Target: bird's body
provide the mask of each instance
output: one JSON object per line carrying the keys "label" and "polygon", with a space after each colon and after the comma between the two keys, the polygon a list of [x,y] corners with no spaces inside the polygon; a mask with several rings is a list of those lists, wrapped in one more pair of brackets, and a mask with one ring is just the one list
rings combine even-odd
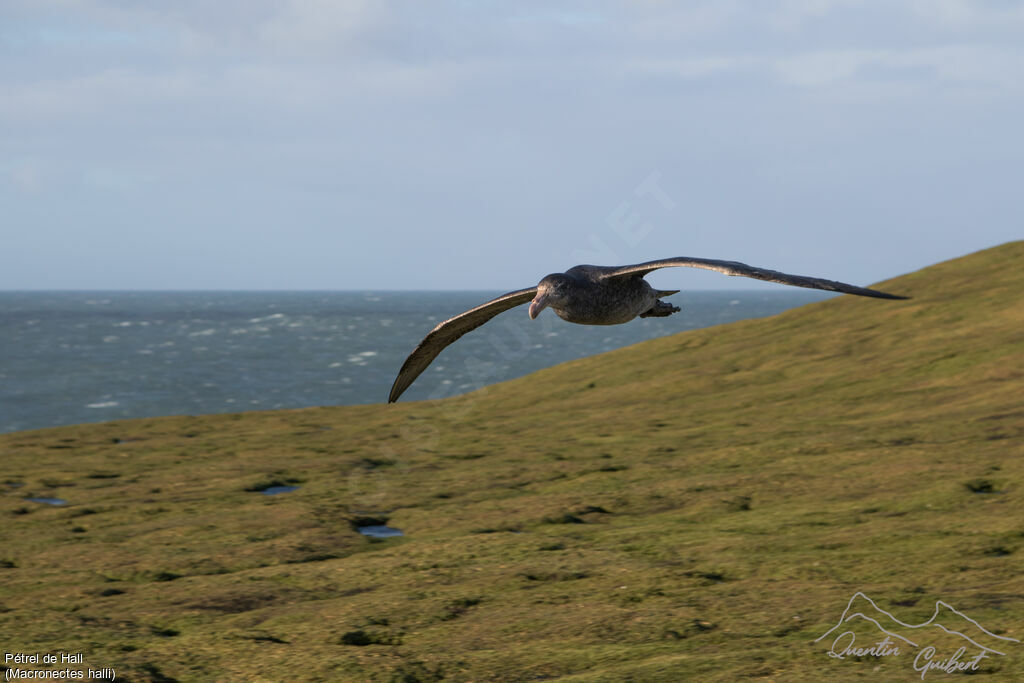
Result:
{"label": "bird's body", "polygon": [[609,325],[626,323],[654,308],[659,298],[675,292],[660,292],[652,287],[641,277],[602,279],[603,275],[615,269],[611,267],[580,265],[570,269],[562,275],[572,280],[573,285],[566,296],[559,302],[547,305],[562,319],[576,324],[597,325]]}
{"label": "bird's body", "polygon": [[548,275],[534,287],[510,292],[440,323],[430,332],[405,361],[392,387],[388,402],[394,402],[443,349],[463,335],[488,321],[499,313],[530,301],[529,316],[534,319],[543,308],[550,307],[560,318],[573,323],[591,325],[607,325],[627,323],[637,317],[667,316],[681,309],[659,299],[678,292],[653,289],[643,276],[662,267],[683,266],[694,267],[797,286],[885,299],[904,299],[904,297],[834,281],[788,274],[749,266],[738,262],[684,257],[679,257],[626,266],[577,265],[565,272]]}

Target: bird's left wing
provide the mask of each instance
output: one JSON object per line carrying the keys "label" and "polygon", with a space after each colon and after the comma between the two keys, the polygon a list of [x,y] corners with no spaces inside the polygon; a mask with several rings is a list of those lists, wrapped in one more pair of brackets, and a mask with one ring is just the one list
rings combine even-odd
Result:
{"label": "bird's left wing", "polygon": [[907,299],[908,297],[901,296],[839,282],[806,276],[795,275],[754,267],[740,262],[684,257],[678,257],[613,268],[601,274],[601,278],[606,279],[634,275],[641,277],[654,270],[667,267],[693,267],[715,271],[732,276],[741,276],[801,287],[832,291],[871,297],[890,299]]}
{"label": "bird's left wing", "polygon": [[438,324],[420,343],[406,360],[400,370],[391,390],[388,402],[395,402],[399,397],[428,366],[441,351],[465,334],[482,325],[500,313],[529,301],[536,295],[537,287],[532,287],[507,293]]}

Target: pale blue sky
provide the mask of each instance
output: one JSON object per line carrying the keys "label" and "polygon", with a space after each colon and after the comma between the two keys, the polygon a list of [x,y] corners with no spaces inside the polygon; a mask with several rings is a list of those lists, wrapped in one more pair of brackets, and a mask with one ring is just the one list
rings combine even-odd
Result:
{"label": "pale blue sky", "polygon": [[[580,262],[625,263],[682,255],[740,260],[759,266],[865,284],[1022,236],[1021,165],[1024,153],[1024,3],[998,0],[610,2],[424,2],[259,0],[150,2],[121,0],[1,0],[0,22],[0,289],[516,289]],[[663,287],[715,288],[760,286],[714,274],[676,270],[651,277]]]}

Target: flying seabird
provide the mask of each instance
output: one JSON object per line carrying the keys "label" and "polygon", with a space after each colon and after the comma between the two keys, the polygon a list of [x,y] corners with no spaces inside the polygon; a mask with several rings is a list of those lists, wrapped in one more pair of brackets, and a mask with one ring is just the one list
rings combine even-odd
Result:
{"label": "flying seabird", "polygon": [[403,364],[390,392],[389,403],[396,401],[442,350],[465,334],[482,325],[500,313],[530,301],[528,313],[532,320],[545,308],[549,307],[561,318],[572,323],[592,325],[608,325],[625,323],[637,317],[665,317],[682,309],[659,299],[679,292],[679,290],[655,290],[644,278],[649,272],[666,267],[692,267],[716,271],[732,276],[741,276],[796,286],[885,299],[904,299],[909,298],[834,281],[790,274],[754,267],[738,262],[698,258],[679,257],[623,266],[576,265],[563,273],[548,274],[534,287],[509,292],[438,324],[420,343]]}

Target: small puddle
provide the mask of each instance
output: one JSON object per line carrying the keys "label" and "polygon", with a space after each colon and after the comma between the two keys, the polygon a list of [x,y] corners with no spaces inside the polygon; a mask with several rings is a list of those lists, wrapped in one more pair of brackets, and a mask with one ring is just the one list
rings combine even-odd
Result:
{"label": "small puddle", "polygon": [[356,529],[361,534],[372,537],[379,538],[391,537],[404,535],[401,530],[384,525],[368,525],[364,526],[357,526]]}
{"label": "small puddle", "polygon": [[281,485],[279,486],[271,486],[260,491],[264,495],[274,495],[291,492],[297,490],[300,486],[293,486]]}
{"label": "small puddle", "polygon": [[67,504],[66,500],[59,498],[40,497],[36,498],[26,498],[25,500],[38,503],[51,505],[56,506],[62,506]]}

